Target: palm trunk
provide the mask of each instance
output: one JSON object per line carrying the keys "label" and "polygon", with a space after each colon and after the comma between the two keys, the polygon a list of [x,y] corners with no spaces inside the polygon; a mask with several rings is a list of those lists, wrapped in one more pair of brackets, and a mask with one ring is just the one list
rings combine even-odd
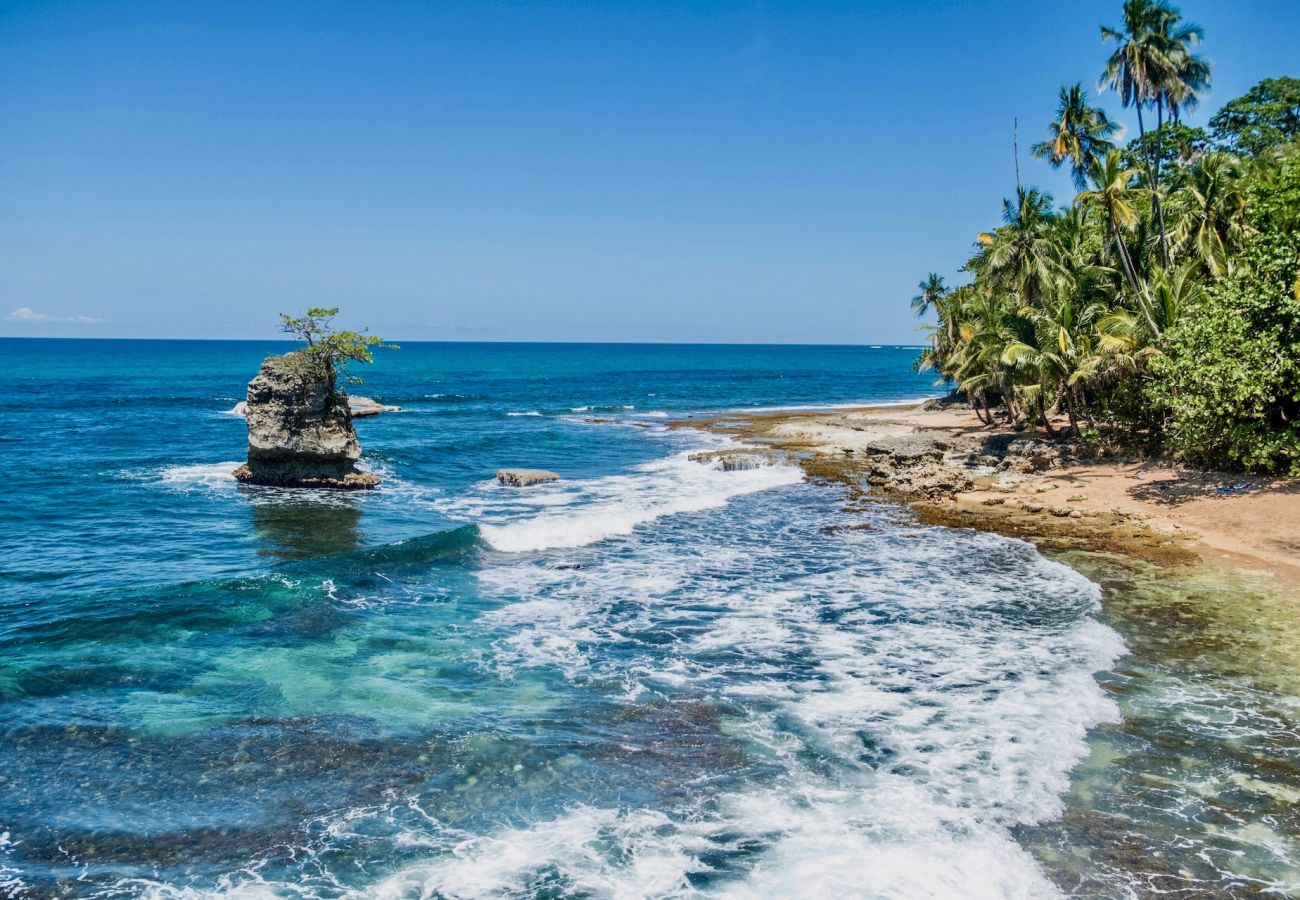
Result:
{"label": "palm trunk", "polygon": [[1077,437],[1080,432],[1079,428],[1072,396],[1072,391],[1067,388],[1063,394],[1063,399],[1067,414],[1073,434]]}
{"label": "palm trunk", "polygon": [[1130,287],[1134,293],[1136,302],[1154,336],[1158,338],[1161,333],[1159,328],[1142,292],[1135,268],[1114,215],[1112,205],[1107,201],[1108,220],[1125,275]]}
{"label": "palm trunk", "polygon": [[1166,269],[1171,268],[1171,257],[1169,251],[1162,206],[1159,195],[1160,191],[1161,166],[1163,149],[1163,95],[1157,97],[1157,105],[1158,125],[1156,135],[1156,142],[1155,155],[1153,163],[1153,207],[1159,232],[1162,259]]}
{"label": "palm trunk", "polygon": [[1047,405],[1041,393],[1039,396],[1038,409],[1046,435],[1050,438],[1054,439],[1058,436],[1051,426]]}

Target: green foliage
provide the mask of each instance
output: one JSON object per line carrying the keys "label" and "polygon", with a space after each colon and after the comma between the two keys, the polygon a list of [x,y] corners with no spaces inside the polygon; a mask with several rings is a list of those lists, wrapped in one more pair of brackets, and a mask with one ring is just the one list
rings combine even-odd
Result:
{"label": "green foliage", "polygon": [[1156,380],[1149,385],[1148,397],[1167,412],[1167,443],[1194,460],[1212,463],[1226,460],[1248,469],[1300,475],[1300,227],[1300,156],[1294,156],[1275,171],[1265,173],[1250,185],[1254,227],[1259,231],[1248,243],[1231,277],[1209,288],[1203,302],[1166,335],[1165,354],[1155,361]]}
{"label": "green foliage", "polygon": [[[1122,28],[1103,29],[1103,38],[1114,43],[1102,83],[1138,114],[1138,136],[1122,151],[1109,144],[1117,126],[1087,104],[1081,85],[1061,90],[1057,114],[1034,154],[1055,167],[1068,164],[1080,190],[1069,208],[1055,209],[1050,196],[1028,186],[1003,203],[1002,224],[980,236],[964,268],[971,281],[955,287],[930,274],[911,303],[918,314],[938,317],[917,369],[933,369],[964,392],[983,421],[992,422],[999,406],[1012,423],[1033,423],[1053,434],[1055,415],[1067,417],[1074,435],[1095,447],[1126,446],[1171,451],[1201,463],[1300,474],[1300,137],[1300,80],[1280,79],[1262,83],[1214,119],[1216,137],[1256,156],[1248,159],[1214,144],[1205,131],[1183,125],[1178,118],[1209,86],[1209,65],[1192,51],[1202,34],[1164,0],[1125,0]],[[1155,116],[1148,131],[1143,113]]]}
{"label": "green foliage", "polygon": [[1262,80],[1241,97],[1227,103],[1209,121],[1217,141],[1230,148],[1254,156],[1258,156],[1275,147],[1300,139],[1300,79],[1285,77]]}
{"label": "green foliage", "polygon": [[1048,124],[1050,138],[1031,147],[1034,157],[1047,160],[1053,168],[1058,168],[1068,161],[1076,188],[1082,190],[1086,184],[1086,174],[1094,162],[1112,148],[1111,138],[1119,132],[1119,126],[1109,120],[1104,111],[1088,106],[1086,93],[1080,83],[1061,88],[1056,118]]}
{"label": "green foliage", "polygon": [[349,384],[361,384],[363,379],[348,373],[347,368],[352,363],[370,364],[373,360],[372,350],[378,348],[397,349],[395,345],[387,345],[379,337],[352,330],[334,330],[332,320],[338,313],[338,308],[309,308],[303,316],[296,317],[285,314],[280,315],[282,330],[306,342],[307,346],[295,354],[295,359],[320,370],[333,381],[341,376]]}
{"label": "green foliage", "polygon": [[1129,166],[1135,168],[1144,166],[1147,160],[1158,158],[1165,178],[1162,182],[1169,188],[1175,188],[1182,183],[1181,174],[1198,158],[1209,150],[1212,144],[1211,136],[1204,129],[1191,127],[1179,122],[1166,122],[1160,127],[1132,139],[1124,148]]}

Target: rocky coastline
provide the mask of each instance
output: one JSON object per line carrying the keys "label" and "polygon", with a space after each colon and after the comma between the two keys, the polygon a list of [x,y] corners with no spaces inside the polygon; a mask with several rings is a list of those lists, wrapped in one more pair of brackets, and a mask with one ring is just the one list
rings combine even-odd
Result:
{"label": "rocky coastline", "polygon": [[966,407],[933,401],[906,407],[868,407],[830,412],[804,411],[687,420],[672,424],[730,435],[760,457],[779,454],[803,468],[811,479],[845,485],[852,502],[884,502],[907,507],[920,522],[990,531],[1031,540],[1045,550],[1115,551],[1163,564],[1203,560],[1264,568],[1300,584],[1300,542],[1286,536],[1300,534],[1300,485],[1293,480],[1263,480],[1232,473],[1200,472],[1163,460],[1132,458],[1098,459],[1079,446],[1047,440],[1034,432],[987,427]]}

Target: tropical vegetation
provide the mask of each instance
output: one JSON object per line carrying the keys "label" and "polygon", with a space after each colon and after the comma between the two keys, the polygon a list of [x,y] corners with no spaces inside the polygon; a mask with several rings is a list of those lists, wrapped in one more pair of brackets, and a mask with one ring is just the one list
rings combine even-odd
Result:
{"label": "tropical vegetation", "polygon": [[983,422],[1038,428],[1100,446],[1117,445],[1170,453],[1197,463],[1300,475],[1300,79],[1270,78],[1220,108],[1204,130],[1183,121],[1210,89],[1211,70],[1199,49],[1204,33],[1165,0],[1125,0],[1120,24],[1100,28],[1108,50],[1097,85],[1135,113],[1137,133],[1121,146],[1122,126],[1092,104],[1081,82],[1063,87],[1044,141],[1033,146],[1033,155],[1069,172],[1077,192],[1065,207],[1037,187],[1020,187],[1003,204],[1001,223],[979,235],[962,284],[951,287],[936,273],[923,280],[912,307],[920,315],[938,318],[917,366],[932,369],[954,384]]}
{"label": "tropical vegetation", "polygon": [[369,364],[373,359],[373,350],[379,348],[396,349],[395,345],[386,345],[381,338],[361,331],[334,329],[332,322],[339,312],[338,308],[309,308],[303,316],[280,315],[281,330],[305,342],[306,346],[293,354],[292,360],[320,371],[332,386],[341,378],[349,384],[361,384],[363,379],[348,372],[348,367],[354,363]]}

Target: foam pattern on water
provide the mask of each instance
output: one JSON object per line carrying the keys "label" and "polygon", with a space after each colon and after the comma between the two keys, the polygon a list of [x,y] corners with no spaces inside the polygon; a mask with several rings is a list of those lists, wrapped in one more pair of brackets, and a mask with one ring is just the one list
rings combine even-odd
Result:
{"label": "foam pattern on water", "polygon": [[[457,737],[453,770],[431,761],[431,781],[381,802],[322,817],[284,851],[204,883],[149,879],[118,882],[117,891],[158,896],[534,897],[1046,897],[1057,891],[1012,836],[1012,828],[1057,816],[1071,766],[1086,752],[1085,730],[1116,713],[1092,677],[1123,652],[1118,636],[1095,620],[1096,586],[1017,541],[899,524],[882,508],[868,524],[829,511],[825,489],[789,485],[674,515],[595,544],[488,552],[475,571],[479,610],[465,626],[485,690],[491,684],[489,722]],[[565,513],[580,517],[585,505],[552,507],[540,492],[514,511],[521,523]],[[387,678],[420,662],[385,655]],[[375,666],[349,665],[358,681],[375,678]],[[546,703],[522,701],[545,683]],[[652,465],[632,478],[659,478],[664,473]],[[289,667],[313,669],[312,658],[300,656]]]}

